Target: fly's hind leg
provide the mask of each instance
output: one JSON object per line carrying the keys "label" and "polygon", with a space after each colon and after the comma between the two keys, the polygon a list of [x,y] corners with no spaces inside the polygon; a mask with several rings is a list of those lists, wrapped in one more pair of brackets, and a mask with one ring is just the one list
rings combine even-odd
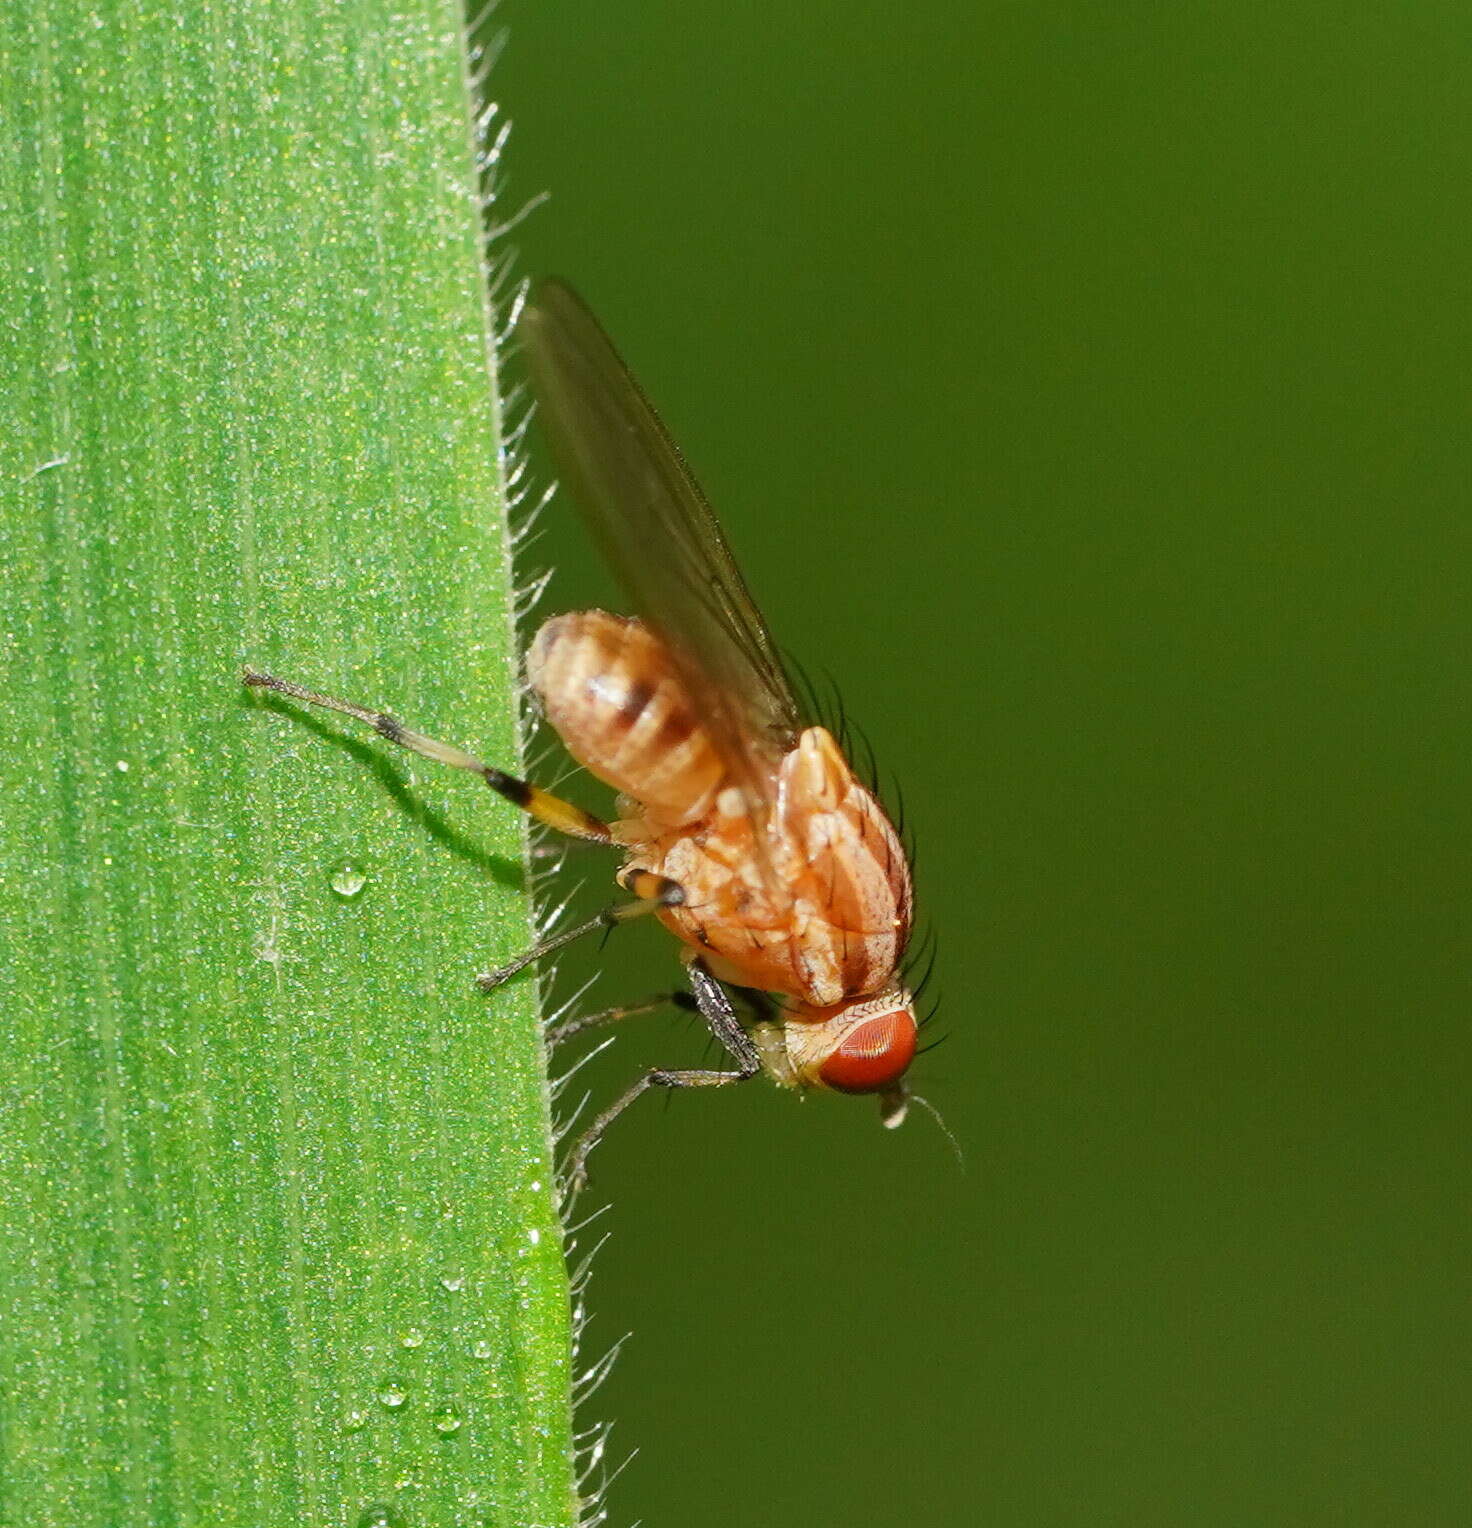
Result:
{"label": "fly's hind leg", "polygon": [[[527,781],[508,774],[455,747],[409,729],[394,716],[314,692],[295,683],[245,667],[242,680],[248,687],[266,690],[356,719],[391,741],[424,758],[480,776],[490,788],[540,822],[568,837],[611,847],[620,847],[607,823],[580,808]],[[537,959],[597,929],[610,930],[627,921],[684,902],[684,892],[677,882],[641,869],[626,867],[618,876],[620,884],[633,893],[635,900],[606,908],[590,921],[541,941],[509,964],[475,978],[481,991],[491,991]]]}
{"label": "fly's hind leg", "polygon": [[496,769],[458,748],[438,741],[407,728],[394,716],[313,692],[294,683],[246,667],[242,679],[248,687],[267,690],[357,719],[389,740],[427,759],[480,776],[491,789],[538,821],[568,837],[610,846],[616,845],[609,826],[600,819],[529,782]]}
{"label": "fly's hind leg", "polygon": [[711,1032],[736,1063],[736,1070],[690,1069],[649,1071],[598,1116],[576,1142],[568,1162],[566,1175],[569,1195],[575,1197],[586,1183],[586,1160],[610,1124],[639,1096],[651,1088],[718,1087],[749,1080],[761,1070],[761,1061],[755,1045],[740,1022],[728,996],[699,959],[691,961],[689,971],[694,999]]}

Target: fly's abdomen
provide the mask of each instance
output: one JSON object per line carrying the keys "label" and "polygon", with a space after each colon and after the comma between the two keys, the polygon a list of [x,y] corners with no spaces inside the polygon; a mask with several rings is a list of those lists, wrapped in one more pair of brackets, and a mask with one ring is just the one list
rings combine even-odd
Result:
{"label": "fly's abdomen", "polygon": [[724,770],[707,733],[701,727],[663,642],[641,622],[595,610],[556,616],[542,625],[527,657],[527,674],[550,722],[572,754],[587,769],[672,827],[692,822],[707,814],[723,781]]}

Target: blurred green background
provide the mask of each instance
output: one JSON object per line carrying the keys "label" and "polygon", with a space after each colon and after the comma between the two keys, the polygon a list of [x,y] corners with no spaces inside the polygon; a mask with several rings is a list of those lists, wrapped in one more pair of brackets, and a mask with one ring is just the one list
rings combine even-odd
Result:
{"label": "blurred green background", "polygon": [[[661,406],[719,509],[778,638],[839,687],[907,796],[925,912],[939,933],[942,1046],[916,1072],[967,1151],[965,1175],[925,1116],[888,1136],[865,1100],[792,1101],[768,1087],[640,1106],[597,1153],[595,1193],[614,1200],[591,1292],[593,1347],[636,1333],[584,1420],[616,1419],[612,1457],[639,1448],[612,1496],[613,1521],[672,1524],[1462,1524],[1472,1521],[1468,1319],[1469,702],[1472,23],[1464,5],[742,5],[512,0],[498,95],[517,124],[509,160],[514,192],[554,194],[519,233],[526,271],[561,271],[584,288]],[[698,1057],[699,1035],[654,1017],[580,1076],[600,1101],[643,1065]],[[652,929],[619,937],[596,999],[637,995],[673,980],[673,946]],[[553,609],[607,594],[564,507],[552,513]]]}

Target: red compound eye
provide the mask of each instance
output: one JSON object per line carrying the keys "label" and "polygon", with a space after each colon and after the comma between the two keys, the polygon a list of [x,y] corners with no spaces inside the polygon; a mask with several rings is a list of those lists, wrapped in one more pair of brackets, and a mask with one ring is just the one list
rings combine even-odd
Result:
{"label": "red compound eye", "polygon": [[853,1029],[819,1069],[819,1077],[826,1086],[847,1093],[877,1092],[889,1087],[910,1065],[916,1051],[916,1025],[912,1012],[906,1007],[868,1019]]}

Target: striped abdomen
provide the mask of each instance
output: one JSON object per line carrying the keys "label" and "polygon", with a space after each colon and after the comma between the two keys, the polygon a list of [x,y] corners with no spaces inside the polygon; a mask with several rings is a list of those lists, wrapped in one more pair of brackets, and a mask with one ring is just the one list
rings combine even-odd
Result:
{"label": "striped abdomen", "polygon": [[690,823],[707,814],[724,779],[724,770],[706,732],[701,728],[663,642],[640,621],[594,610],[554,616],[541,627],[527,656],[527,678],[539,696],[548,720],[576,759],[598,777],[643,805],[648,815],[671,827]]}

